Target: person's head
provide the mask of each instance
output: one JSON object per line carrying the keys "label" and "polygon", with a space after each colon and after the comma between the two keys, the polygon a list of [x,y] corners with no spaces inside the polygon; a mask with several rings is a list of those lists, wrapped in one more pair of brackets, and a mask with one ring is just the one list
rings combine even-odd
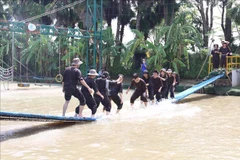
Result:
{"label": "person's head", "polygon": [[82,60],[81,62],[79,58],[74,58],[71,65],[76,67],[77,68],[83,63]]}
{"label": "person's head", "polygon": [[140,80],[139,75],[136,73],[134,73],[132,77],[133,77],[133,79],[137,84]]}
{"label": "person's head", "polygon": [[170,69],[168,69],[167,72],[169,76],[172,76],[172,70]]}
{"label": "person's head", "polygon": [[229,43],[229,42],[224,40],[223,42],[222,40],[222,45],[225,49]]}
{"label": "person's head", "polygon": [[214,44],[214,49],[218,49],[219,45],[218,47],[218,44]]}
{"label": "person's head", "polygon": [[153,76],[154,78],[158,77],[159,74],[157,70],[154,70],[153,72]]}
{"label": "person's head", "polygon": [[178,75],[176,74],[178,73],[174,72],[171,74],[175,77]]}
{"label": "person's head", "polygon": [[89,76],[87,77],[94,78],[97,76],[98,76],[98,74],[95,69],[91,69],[87,75]]}
{"label": "person's head", "polygon": [[163,77],[166,73],[166,70],[167,69],[163,68],[160,70],[160,73]]}
{"label": "person's head", "polygon": [[149,77],[149,72],[146,70],[144,70],[143,75],[146,79],[147,78]]}
{"label": "person's head", "polygon": [[109,72],[105,71],[104,71],[101,76],[103,79],[108,79],[109,77]]}
{"label": "person's head", "polygon": [[142,62],[145,63],[146,61],[145,57],[144,59],[143,57]]}
{"label": "person's head", "polygon": [[121,81],[123,81],[124,76],[122,74],[118,74],[118,79]]}

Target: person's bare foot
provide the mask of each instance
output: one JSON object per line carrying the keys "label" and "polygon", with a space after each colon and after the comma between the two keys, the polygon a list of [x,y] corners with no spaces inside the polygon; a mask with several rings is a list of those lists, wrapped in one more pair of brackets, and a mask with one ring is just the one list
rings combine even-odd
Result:
{"label": "person's bare foot", "polygon": [[83,118],[83,115],[80,115],[79,113],[78,118]]}

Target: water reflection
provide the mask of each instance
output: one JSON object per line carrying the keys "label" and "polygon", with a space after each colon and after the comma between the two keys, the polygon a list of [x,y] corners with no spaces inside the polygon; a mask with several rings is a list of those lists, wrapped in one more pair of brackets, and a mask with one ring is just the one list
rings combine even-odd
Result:
{"label": "water reflection", "polygon": [[50,130],[53,130],[60,129],[72,126],[76,124],[79,125],[85,124],[88,122],[77,122],[79,123],[73,122],[66,122],[68,123],[60,122],[56,122],[54,123],[47,123],[34,126],[25,127],[23,128],[10,130],[2,132],[1,131],[0,138],[0,142],[3,142],[12,139],[20,138],[33,135],[42,132]]}

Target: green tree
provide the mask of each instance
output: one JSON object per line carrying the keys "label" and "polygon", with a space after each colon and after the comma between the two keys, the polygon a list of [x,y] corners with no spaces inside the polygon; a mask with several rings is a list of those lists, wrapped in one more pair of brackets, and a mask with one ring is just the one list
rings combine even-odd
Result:
{"label": "green tree", "polygon": [[47,76],[51,76],[52,70],[56,70],[57,69],[58,61],[55,56],[57,52],[57,44],[51,41],[51,37],[49,36],[40,35],[40,39],[39,36],[32,36],[30,37],[28,47],[24,49],[21,53],[22,55],[22,59],[25,64],[29,64],[30,63],[34,64],[36,68],[34,69],[36,73],[36,75]]}
{"label": "green tree", "polygon": [[192,46],[196,47],[200,47],[201,45],[201,36],[197,29],[192,25],[192,14],[188,12],[182,12],[175,18],[173,23],[169,28],[169,30],[165,33],[167,33],[165,41],[165,50],[167,57],[167,62],[168,60],[166,67],[171,68],[173,68],[177,73],[181,67],[185,67],[189,68],[189,64],[188,51]]}

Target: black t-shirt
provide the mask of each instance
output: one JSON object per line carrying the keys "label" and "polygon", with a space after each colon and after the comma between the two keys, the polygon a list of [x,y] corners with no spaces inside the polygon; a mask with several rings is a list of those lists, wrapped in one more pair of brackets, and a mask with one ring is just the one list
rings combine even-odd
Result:
{"label": "black t-shirt", "polygon": [[113,95],[114,94],[115,95],[119,93],[122,93],[123,89],[123,84],[121,83],[117,84],[110,84],[110,88],[109,86],[110,90],[110,94]]}
{"label": "black t-shirt", "polygon": [[152,86],[152,84],[151,77],[146,78],[143,76],[142,78],[146,84],[150,84],[147,86]]}
{"label": "black t-shirt", "polygon": [[67,90],[72,90],[76,89],[77,85],[81,79],[82,80],[83,80],[82,75],[80,70],[74,67],[67,67],[65,71],[64,70],[63,79],[62,81],[64,82],[64,88],[65,92]]}
{"label": "black t-shirt", "polygon": [[97,87],[99,91],[99,92],[103,93],[107,93],[106,84],[106,79],[104,79],[100,77],[101,78],[97,78],[96,81]]}
{"label": "black t-shirt", "polygon": [[146,90],[146,84],[141,78],[140,80],[137,84],[133,79],[130,85],[130,89],[131,88],[134,86],[136,89],[136,91],[143,92],[147,91]]}
{"label": "black t-shirt", "polygon": [[156,77],[155,79],[152,75],[151,79],[153,87],[153,88],[155,91],[159,90],[159,88],[163,86],[162,79],[161,81],[160,77]]}
{"label": "black t-shirt", "polygon": [[163,87],[167,87],[168,85],[167,81],[168,77],[167,75],[162,76],[160,73],[160,77],[165,79],[165,81],[163,80],[162,79]]}
{"label": "black t-shirt", "polygon": [[172,76],[168,76],[167,82],[168,86],[169,86],[173,85],[174,79],[174,77]]}
{"label": "black t-shirt", "polygon": [[213,56],[213,58],[219,58],[219,53],[215,53],[217,51],[218,52],[219,50],[218,49],[214,49],[214,51],[213,49],[211,53]]}
{"label": "black t-shirt", "polygon": [[[94,79],[87,77],[86,76],[85,81],[89,87],[93,89],[95,93],[98,92],[97,84],[96,83]],[[84,92],[89,92],[87,88],[84,86],[82,86],[81,91]]]}
{"label": "black t-shirt", "polygon": [[222,46],[219,50],[220,53],[221,51],[222,55],[222,56],[226,56],[226,54],[231,52],[231,51],[228,47],[224,48]]}

